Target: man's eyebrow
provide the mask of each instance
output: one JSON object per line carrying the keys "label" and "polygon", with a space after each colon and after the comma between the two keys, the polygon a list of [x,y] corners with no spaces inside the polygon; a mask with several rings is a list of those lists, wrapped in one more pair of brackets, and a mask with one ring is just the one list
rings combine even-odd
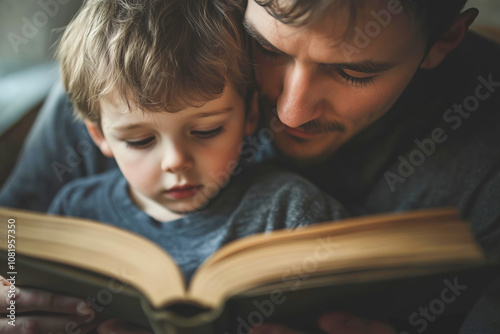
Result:
{"label": "man's eyebrow", "polygon": [[[379,62],[370,60],[366,60],[364,61],[360,61],[344,63],[319,63],[323,66],[329,68],[342,69],[346,69],[358,72],[367,73],[378,73],[386,71],[391,69],[397,65],[397,63],[384,61]],[[248,34],[258,43],[274,52],[283,56],[290,56],[282,51],[278,49],[265,38],[255,27],[251,22],[245,20],[243,24]]]}
{"label": "man's eyebrow", "polygon": [[390,70],[391,69],[398,65],[396,62],[390,62],[384,61],[378,62],[370,60],[366,60],[364,61],[359,61],[346,63],[342,63],[322,64],[321,65],[332,68],[341,69],[345,69],[365,73],[378,73]]}
{"label": "man's eyebrow", "polygon": [[250,36],[252,38],[258,43],[274,52],[283,56],[288,56],[288,54],[287,54],[282,51],[278,49],[272,44],[261,34],[257,30],[252,23],[247,21],[248,20],[244,20],[243,25],[246,31]]}

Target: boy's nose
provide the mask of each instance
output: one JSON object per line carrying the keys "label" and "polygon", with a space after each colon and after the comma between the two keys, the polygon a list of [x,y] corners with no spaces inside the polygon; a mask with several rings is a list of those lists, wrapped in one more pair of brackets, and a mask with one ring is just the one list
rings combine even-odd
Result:
{"label": "boy's nose", "polygon": [[193,166],[193,161],[191,157],[185,152],[181,150],[176,149],[172,150],[168,150],[163,159],[161,163],[161,167],[164,172],[174,173],[186,170]]}

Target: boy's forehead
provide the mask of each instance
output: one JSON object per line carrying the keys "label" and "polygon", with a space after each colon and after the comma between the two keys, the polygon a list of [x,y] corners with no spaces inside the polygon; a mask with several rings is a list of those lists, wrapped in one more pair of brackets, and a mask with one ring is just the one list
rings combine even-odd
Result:
{"label": "boy's forehead", "polygon": [[126,98],[116,90],[114,90],[109,93],[100,97],[99,102],[101,108],[103,113],[119,113],[123,114],[128,113],[137,109],[138,109],[130,98]]}
{"label": "boy's forehead", "polygon": [[128,102],[118,95],[114,94],[112,95],[108,95],[99,101],[100,107],[102,125],[106,128],[121,128],[125,130],[132,127],[134,125],[146,122],[149,117],[147,113],[143,112],[132,104]]}
{"label": "boy's forehead", "polygon": [[128,130],[139,127],[141,125],[150,125],[159,124],[159,119],[158,117],[161,113],[146,111],[136,105],[131,97],[125,97],[115,90],[101,98],[99,102],[100,106],[101,118],[102,126],[106,128],[111,128],[119,130]]}
{"label": "boy's forehead", "polygon": [[243,98],[236,92],[234,88],[227,85],[222,93],[219,97],[196,106],[189,106],[176,112],[154,112],[145,110],[134,104],[132,99],[125,99],[122,95],[115,91],[102,97],[99,102],[103,126],[117,128],[129,128],[136,124],[159,124],[161,118],[163,121],[168,116],[169,122],[173,122],[192,119],[200,119],[224,115],[237,110],[243,110],[244,106]]}

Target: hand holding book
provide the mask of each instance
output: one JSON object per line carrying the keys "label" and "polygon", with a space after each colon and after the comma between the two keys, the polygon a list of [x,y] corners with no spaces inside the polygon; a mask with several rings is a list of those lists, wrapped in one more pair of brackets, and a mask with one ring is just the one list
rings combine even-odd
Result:
{"label": "hand holding book", "polygon": [[101,324],[98,328],[98,334],[114,334],[118,333],[123,334],[152,334],[152,332],[142,329],[132,324],[122,321],[118,319],[109,319]]}
{"label": "hand holding book", "polygon": [[[389,326],[380,322],[359,318],[347,313],[339,311],[333,311],[321,315],[318,319],[318,327],[326,334],[396,334],[396,332]],[[153,333],[142,330],[131,324],[116,319],[112,319],[99,326],[98,334],[112,334],[118,332],[122,334],[151,334]],[[301,334],[278,324],[264,324],[253,328],[249,334]]]}
{"label": "hand holding book", "polygon": [[[56,332],[54,333],[65,332],[73,323],[81,329],[81,333],[86,333],[96,327],[95,323],[91,321],[87,321],[90,307],[84,300],[74,297],[55,294],[47,291],[25,288],[18,288],[14,289],[15,299],[8,296],[14,297],[12,293],[11,285],[5,278],[0,276],[0,307],[1,313],[7,312],[0,320],[0,333],[5,334],[14,334],[23,332],[44,333]],[[39,314],[43,311],[43,316]]]}
{"label": "hand holding book", "polygon": [[[340,311],[332,311],[321,315],[318,319],[318,327],[326,334],[396,334],[396,331],[389,326],[381,322],[360,318],[348,313]],[[286,334],[301,334],[301,333],[277,324],[264,324],[260,326],[253,328],[251,334],[267,334],[271,333]]]}

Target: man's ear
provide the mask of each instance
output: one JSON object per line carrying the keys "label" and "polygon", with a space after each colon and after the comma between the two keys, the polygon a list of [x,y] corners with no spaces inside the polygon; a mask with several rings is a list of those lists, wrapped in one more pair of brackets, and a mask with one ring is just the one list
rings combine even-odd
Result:
{"label": "man's ear", "polygon": [[95,143],[100,149],[104,156],[112,158],[113,154],[107,141],[98,125],[98,124],[89,120],[85,120],[85,124],[89,133],[91,137]]}
{"label": "man's ear", "polygon": [[258,124],[259,118],[258,96],[258,92],[256,91],[255,91],[246,116],[245,129],[245,135],[250,135],[255,131]]}
{"label": "man's ear", "polygon": [[438,39],[429,51],[426,57],[419,68],[424,69],[432,69],[438,66],[450,52],[454,50],[462,41],[466,32],[477,16],[479,12],[476,8],[470,8],[458,16],[445,34]]}

